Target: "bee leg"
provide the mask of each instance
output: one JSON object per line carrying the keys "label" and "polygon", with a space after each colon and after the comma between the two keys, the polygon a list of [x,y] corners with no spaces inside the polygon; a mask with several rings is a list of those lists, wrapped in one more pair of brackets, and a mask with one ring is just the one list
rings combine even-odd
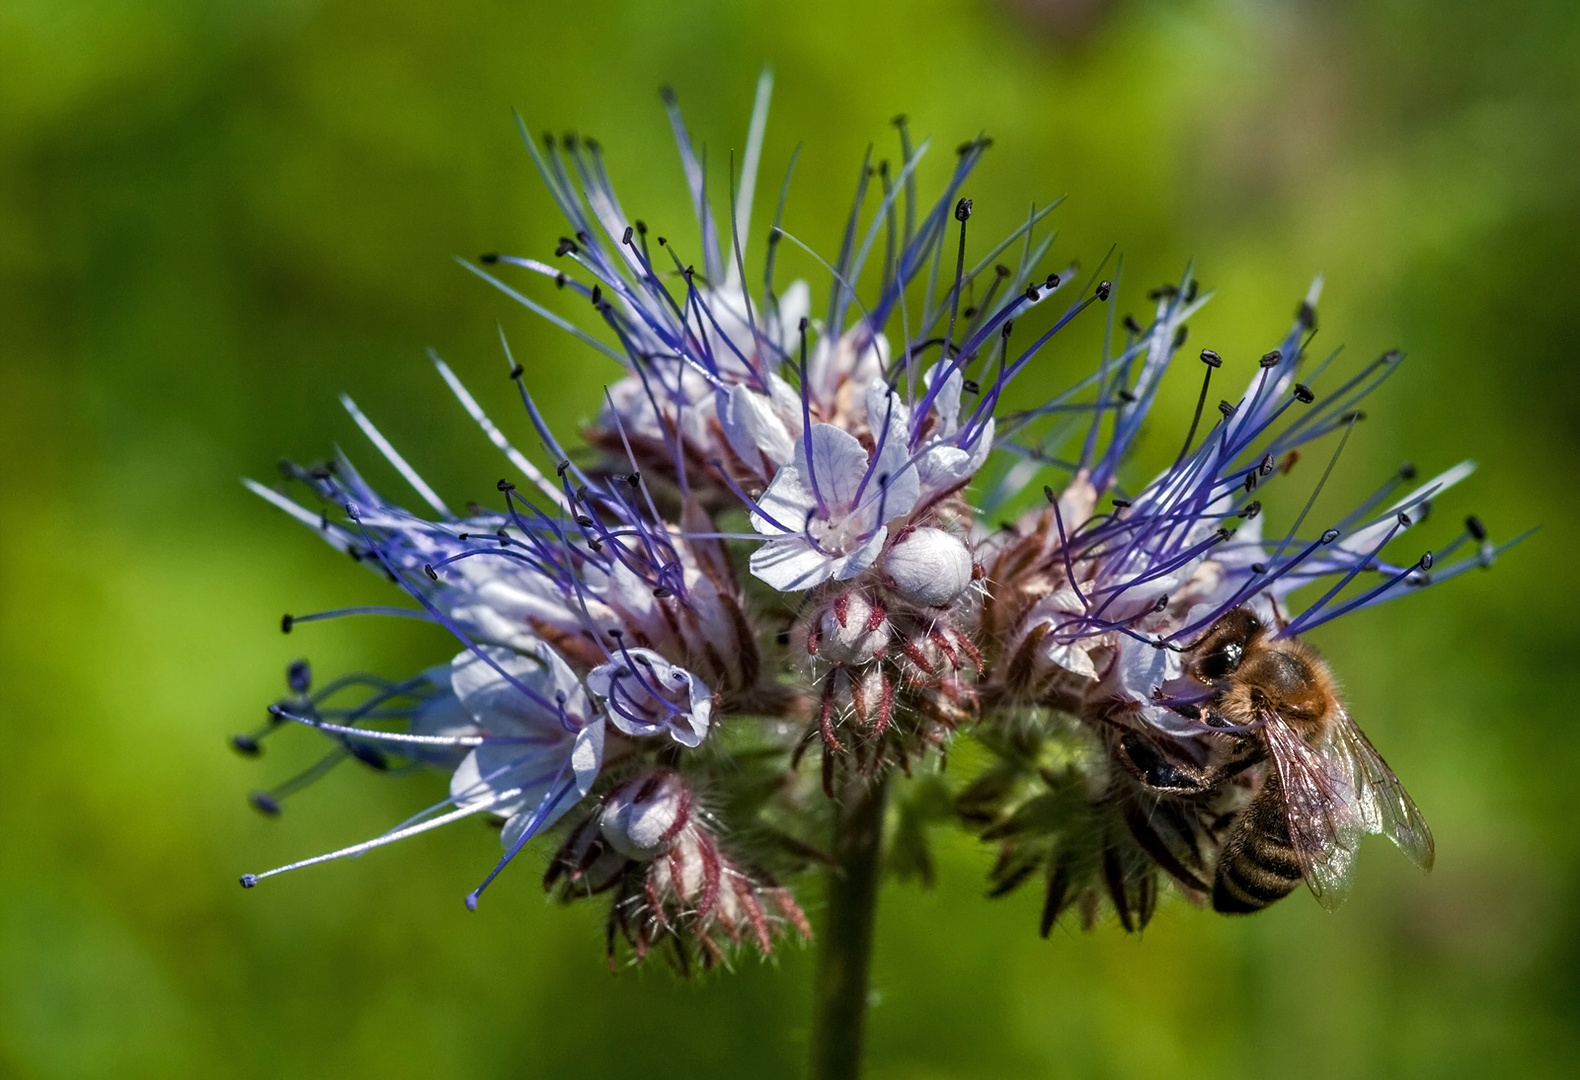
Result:
{"label": "bee leg", "polygon": [[1145,786],[1158,791],[1184,795],[1198,794],[1210,789],[1211,785],[1205,781],[1203,770],[1194,764],[1169,758],[1152,740],[1133,732],[1127,732],[1119,741],[1116,755],[1124,767]]}

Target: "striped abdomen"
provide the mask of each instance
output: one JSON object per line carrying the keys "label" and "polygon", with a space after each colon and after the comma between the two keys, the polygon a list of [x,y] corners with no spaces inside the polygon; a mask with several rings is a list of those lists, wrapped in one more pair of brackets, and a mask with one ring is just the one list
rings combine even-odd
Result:
{"label": "striped abdomen", "polygon": [[1257,911],[1286,896],[1304,879],[1290,838],[1283,796],[1276,772],[1270,769],[1264,785],[1235,824],[1219,858],[1213,890],[1213,906],[1219,913],[1249,913]]}

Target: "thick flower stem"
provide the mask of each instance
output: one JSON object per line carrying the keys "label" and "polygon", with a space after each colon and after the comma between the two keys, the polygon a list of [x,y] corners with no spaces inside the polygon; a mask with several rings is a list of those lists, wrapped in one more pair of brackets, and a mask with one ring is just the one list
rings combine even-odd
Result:
{"label": "thick flower stem", "polygon": [[814,994],[810,1072],[811,1080],[853,1080],[860,1075],[868,1006],[869,974],[878,889],[887,780],[880,778],[869,783],[857,781],[848,785],[835,827],[833,854],[838,864],[829,870],[827,885],[827,916],[821,933]]}

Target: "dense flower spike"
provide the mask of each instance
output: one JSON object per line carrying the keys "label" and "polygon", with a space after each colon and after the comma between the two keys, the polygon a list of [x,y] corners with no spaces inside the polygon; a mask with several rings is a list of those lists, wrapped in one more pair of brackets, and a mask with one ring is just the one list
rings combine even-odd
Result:
{"label": "dense flower spike", "polygon": [[[937,820],[943,750],[963,732],[983,746],[991,763],[942,804],[1000,850],[994,893],[1044,877],[1043,934],[1072,906],[1091,925],[1106,902],[1127,930],[1151,919],[1164,881],[1225,911],[1255,910],[1304,882],[1329,906],[1344,896],[1360,834],[1384,832],[1421,865],[1431,863],[1431,837],[1404,790],[1339,702],[1305,631],[1493,562],[1501,551],[1477,517],[1446,547],[1394,555],[1434,502],[1472,472],[1467,462],[1419,483],[1408,465],[1343,516],[1317,521],[1312,510],[1370,395],[1402,362],[1396,351],[1341,377],[1336,354],[1313,358],[1319,280],[1267,354],[1246,360],[1201,349],[1196,413],[1174,460],[1148,483],[1127,487],[1137,437],[1188,337],[1187,322],[1208,300],[1193,276],[1153,290],[1148,320],[1116,319],[1119,274],[1047,272],[1046,205],[994,245],[978,242],[963,187],[989,142],[964,143],[937,200],[917,202],[919,147],[901,117],[899,167],[864,161],[841,245],[820,319],[806,283],[775,284],[781,249],[809,250],[785,226],[787,170],[756,287],[747,284],[747,253],[772,80],[764,73],[722,226],[701,152],[666,94],[698,231],[661,234],[621,209],[597,142],[572,135],[523,139],[568,228],[551,261],[492,254],[468,269],[618,366],[581,455],[562,450],[506,345],[506,361],[545,461],[523,454],[440,358],[433,362],[458,401],[515,469],[493,505],[458,516],[348,398],[351,417],[433,514],[422,517],[380,496],[345,459],[283,473],[307,498],[248,482],[252,489],[403,589],[409,603],[285,617],[283,629],[342,614],[387,614],[439,623],[462,645],[454,660],[402,681],[351,675],[316,689],[306,662],[294,664],[265,729],[232,740],[249,757],[287,723],[316,728],[332,749],[312,770],[252,799],[264,813],[344,759],[390,773],[402,762],[450,773],[449,795],[380,837],[264,875],[358,853],[479,812],[502,818],[505,854],[467,904],[537,835],[568,821],[544,882],[564,898],[610,895],[609,943],[642,958],[662,944],[681,968],[725,961],[740,943],[767,954],[784,931],[811,932],[782,878],[822,861],[830,797],[903,771],[894,866],[928,867],[922,819]],[[1011,406],[1012,386],[1082,311],[1106,304],[1108,329],[1092,373],[1038,405]],[[581,300],[586,325],[539,298],[534,276]],[[1269,531],[1263,501],[1292,485],[1297,515]],[[1331,455],[1312,484],[1302,456]],[[1206,408],[1224,378],[1244,387]]]}

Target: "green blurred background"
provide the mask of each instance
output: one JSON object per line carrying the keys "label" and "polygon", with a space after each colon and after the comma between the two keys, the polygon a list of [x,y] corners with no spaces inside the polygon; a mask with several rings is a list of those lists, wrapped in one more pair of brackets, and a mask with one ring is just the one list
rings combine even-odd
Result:
{"label": "green blurred background", "polygon": [[[565,428],[592,411],[612,368],[462,271],[451,257],[498,249],[541,256],[563,230],[518,143],[510,114],[600,136],[628,212],[656,223],[684,221],[686,200],[655,88],[674,82],[694,132],[716,155],[741,145],[758,65],[779,72],[764,169],[771,190],[796,140],[807,141],[786,225],[821,248],[833,246],[867,141],[892,157],[892,114],[939,140],[934,182],[956,143],[984,129],[998,141],[967,190],[991,230],[1019,220],[1028,201],[1066,193],[1055,258],[1126,252],[1126,304],[1192,259],[1218,297],[1192,325],[1192,341],[1243,358],[1273,344],[1313,272],[1326,272],[1321,338],[1364,358],[1399,344],[1412,358],[1372,404],[1334,484],[1354,498],[1407,457],[1432,470],[1474,454],[1483,469],[1439,508],[1438,540],[1477,510],[1501,537],[1544,526],[1497,567],[1319,633],[1361,720],[1423,806],[1438,835],[1438,871],[1422,879],[1383,843],[1368,844],[1355,896],[1332,917],[1302,893],[1253,919],[1232,922],[1172,902],[1139,939],[1110,927],[1036,938],[1036,896],[982,899],[987,852],[949,840],[936,890],[891,885],[883,894],[870,1051],[874,1077],[1461,1076],[1569,1074],[1580,1045],[1580,731],[1573,719],[1575,626],[1576,260],[1580,223],[1580,13],[1574,3],[955,0],[755,5],[687,0],[540,5],[348,0],[6,0],[0,7],[0,928],[0,1072],[23,1077],[262,1076],[798,1076],[805,1052],[811,951],[686,985],[659,967],[611,975],[601,961],[601,910],[548,905],[531,855],[469,916],[460,901],[497,857],[497,835],[474,824],[242,892],[236,876],[371,835],[432,798],[438,777],[393,782],[347,768],[265,821],[243,799],[312,758],[311,739],[280,739],[258,763],[233,756],[224,738],[258,723],[291,658],[402,675],[452,652],[431,628],[363,620],[277,632],[279,614],[388,598],[382,586],[239,487],[283,455],[312,460],[342,442],[378,482],[391,482],[335,400],[348,390],[453,503],[487,498],[502,468],[422,358],[438,347],[498,417],[515,417],[494,330],[502,322],[555,421]],[[1054,350],[1028,394],[1084,370],[1091,352]],[[1159,406],[1162,433],[1186,422],[1195,389],[1181,381]]]}

